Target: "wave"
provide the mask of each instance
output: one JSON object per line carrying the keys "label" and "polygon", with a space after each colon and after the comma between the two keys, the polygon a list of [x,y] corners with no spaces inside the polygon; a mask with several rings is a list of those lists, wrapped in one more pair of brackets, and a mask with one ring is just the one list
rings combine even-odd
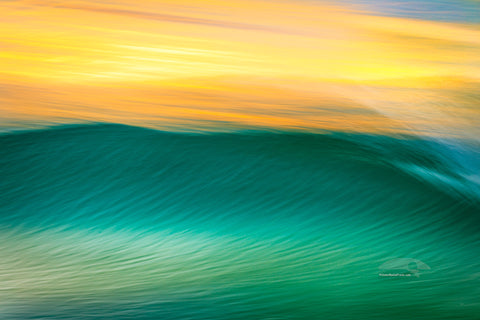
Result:
{"label": "wave", "polygon": [[[433,319],[474,318],[479,312],[479,224],[478,182],[472,172],[476,153],[463,146],[453,146],[411,137],[394,137],[331,132],[323,134],[245,131],[236,133],[195,134],[172,133],[121,125],[98,124],[72,126],[0,135],[0,243],[2,288],[0,292],[0,313],[7,318],[101,318],[230,319],[239,318],[302,319],[306,318],[345,319],[394,317],[400,306],[405,313]],[[428,265],[432,272],[409,279],[379,278],[379,267],[396,258],[410,258]],[[463,151],[463,162],[456,161],[454,149]]]}

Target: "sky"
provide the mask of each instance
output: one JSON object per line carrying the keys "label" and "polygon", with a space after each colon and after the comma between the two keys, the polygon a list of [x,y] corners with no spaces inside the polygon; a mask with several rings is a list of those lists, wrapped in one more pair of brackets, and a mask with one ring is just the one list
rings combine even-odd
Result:
{"label": "sky", "polygon": [[353,2],[370,8],[380,14],[391,16],[404,17],[451,22],[480,23],[480,8],[478,0],[463,1],[449,0],[403,0],[389,1],[367,0],[358,0]]}
{"label": "sky", "polygon": [[374,131],[391,132],[410,130],[426,134],[450,134],[477,135],[480,71],[480,2],[475,0],[447,1],[300,0],[188,1],[183,0],[145,1],[122,0],[83,1],[1,0],[0,5],[0,111],[3,115],[0,125],[3,129],[84,121],[115,122],[174,130],[234,130],[244,128],[266,128],[304,130]]}

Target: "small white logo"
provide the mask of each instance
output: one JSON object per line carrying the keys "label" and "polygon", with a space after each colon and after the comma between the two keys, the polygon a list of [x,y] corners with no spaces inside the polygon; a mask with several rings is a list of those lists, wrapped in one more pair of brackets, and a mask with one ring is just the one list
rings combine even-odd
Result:
{"label": "small white logo", "polygon": [[379,268],[379,276],[384,277],[419,277],[421,273],[423,273],[431,269],[427,264],[417,259],[407,258],[396,258],[388,261],[382,264]]}

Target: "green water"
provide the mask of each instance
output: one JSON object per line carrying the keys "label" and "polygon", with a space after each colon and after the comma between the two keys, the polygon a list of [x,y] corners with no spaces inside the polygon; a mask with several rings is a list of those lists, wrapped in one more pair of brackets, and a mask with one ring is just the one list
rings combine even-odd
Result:
{"label": "green water", "polygon": [[[0,317],[7,319],[413,319],[480,319],[480,247],[478,186],[471,171],[476,160],[476,153],[467,154],[465,148],[412,138],[331,133],[315,134],[244,132],[225,134],[177,134],[124,126],[102,124],[64,127],[27,132],[3,134],[0,139]],[[417,261],[417,265],[396,268],[395,261]],[[421,261],[429,269],[417,269]],[[381,269],[390,261],[390,270]]]}

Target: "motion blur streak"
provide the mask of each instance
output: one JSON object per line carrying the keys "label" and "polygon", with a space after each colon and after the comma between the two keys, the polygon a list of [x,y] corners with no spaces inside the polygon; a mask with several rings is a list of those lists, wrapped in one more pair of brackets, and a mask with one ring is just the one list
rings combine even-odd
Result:
{"label": "motion blur streak", "polygon": [[[459,17],[471,15],[479,7],[469,1],[455,1],[455,8],[438,13],[442,7],[436,2],[420,1],[411,12],[396,6],[369,1],[218,1],[142,1],[141,5],[134,1],[20,1],[1,1],[0,72],[2,127],[36,127],[51,123],[76,123],[80,120],[125,123],[149,127],[203,130],[228,130],[233,127],[266,127],[308,130],[324,128],[340,131],[394,132],[414,129],[425,135],[443,135],[446,121],[453,135],[466,128],[471,135],[479,136],[478,127],[472,119],[478,118],[478,101],[480,65],[480,32],[476,21],[460,21]],[[415,15],[421,5],[424,12],[437,12],[444,20],[421,20]],[[397,121],[384,124],[382,117],[369,117],[372,110]]]}
{"label": "motion blur streak", "polygon": [[[86,1],[0,0],[0,279],[0,319],[448,319],[476,319],[480,313],[480,94],[480,14],[478,1],[430,0],[407,1],[341,0],[152,1],[114,0]],[[409,265],[395,269],[398,261],[407,261]]]}

